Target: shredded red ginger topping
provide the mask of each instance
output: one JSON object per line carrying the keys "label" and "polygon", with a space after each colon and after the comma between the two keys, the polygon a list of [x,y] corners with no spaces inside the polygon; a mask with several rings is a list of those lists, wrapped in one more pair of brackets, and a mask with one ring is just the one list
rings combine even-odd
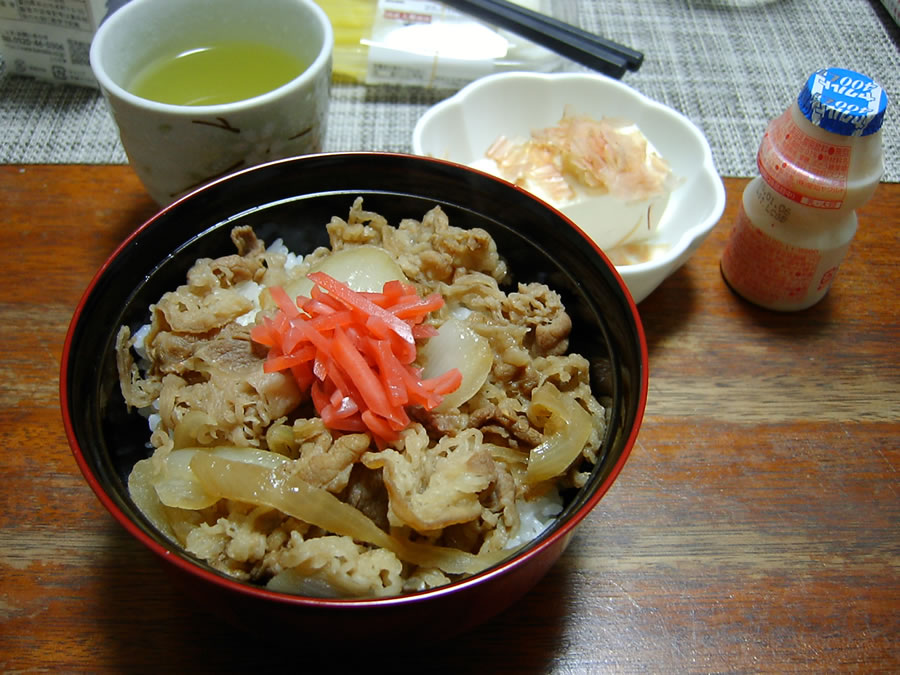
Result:
{"label": "shredded red ginger topping", "polygon": [[487,157],[495,161],[505,179],[524,187],[526,181],[530,180],[548,194],[554,201],[567,202],[577,197],[570,178],[589,188],[602,189],[624,200],[641,200],[656,196],[671,188],[671,170],[667,162],[649,147],[646,137],[628,121],[603,119],[598,120],[566,111],[558,125],[533,131],[529,140],[514,140],[501,135],[486,152]]}
{"label": "shredded red ginger topping", "polygon": [[439,377],[420,379],[421,370],[413,365],[417,353],[416,340],[432,337],[438,333],[433,326],[423,323],[427,315],[443,306],[443,299],[437,292],[422,299],[412,285],[398,281],[386,282],[381,293],[357,292],[322,271],[307,275],[315,283],[309,297],[299,296],[294,302],[280,286],[270,287],[270,293],[279,309],[273,318],[266,318],[251,330],[253,341],[270,348],[264,366],[266,373],[290,369],[301,390],[309,392],[317,412],[328,429],[350,432],[368,432],[380,448],[397,438],[410,423],[406,406],[420,405],[429,410],[438,405],[444,396],[458,388],[463,377],[455,367]]}

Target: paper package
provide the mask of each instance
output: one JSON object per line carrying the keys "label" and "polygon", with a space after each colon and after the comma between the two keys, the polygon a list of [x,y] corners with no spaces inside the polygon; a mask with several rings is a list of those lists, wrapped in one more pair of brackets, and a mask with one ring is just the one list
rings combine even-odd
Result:
{"label": "paper package", "polygon": [[0,0],[0,50],[6,74],[24,75],[60,83],[97,86],[89,61],[90,44],[95,31],[107,13],[107,0]]}

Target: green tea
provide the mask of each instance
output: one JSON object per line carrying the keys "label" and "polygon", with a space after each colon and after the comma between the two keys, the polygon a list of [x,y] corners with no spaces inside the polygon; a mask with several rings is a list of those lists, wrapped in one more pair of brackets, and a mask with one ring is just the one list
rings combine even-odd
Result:
{"label": "green tea", "polygon": [[300,75],[309,65],[286,51],[261,43],[234,41],[223,41],[185,50],[174,50],[160,55],[145,66],[134,76],[128,88],[133,94],[143,98],[169,104],[193,106],[228,103],[255,97],[283,85]]}

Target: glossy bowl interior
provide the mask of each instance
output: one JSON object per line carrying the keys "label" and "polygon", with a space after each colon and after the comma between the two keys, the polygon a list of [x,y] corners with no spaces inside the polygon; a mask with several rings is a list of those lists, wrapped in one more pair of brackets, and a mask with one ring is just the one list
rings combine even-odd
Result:
{"label": "glossy bowl interior", "polygon": [[414,154],[444,159],[467,165],[481,158],[497,137],[527,138],[532,130],[556,125],[567,106],[594,118],[623,118],[636,124],[671,166],[680,183],[673,193],[659,224],[654,242],[667,247],[652,260],[617,268],[636,302],[640,302],[686,261],[712,230],[722,215],[725,204],[724,186],[715,168],[711,150],[703,132],[681,113],[647,97],[625,83],[602,75],[589,73],[557,73],[547,74],[515,72],[490,75],[475,81],[425,112],[415,126],[412,142]]}
{"label": "glossy bowl interior", "polygon": [[[373,153],[337,153],[282,160],[244,171],[213,183],[180,200],[141,226],[116,250],[92,280],[74,314],[64,348],[61,376],[61,401],[64,423],[73,454],[89,485],[116,520],[164,562],[178,580],[216,615],[237,618],[253,612],[254,624],[287,625],[320,636],[358,630],[373,638],[402,629],[408,639],[462,631],[501,611],[535,584],[562,553],[575,527],[606,493],[625,463],[639,429],[647,394],[647,350],[635,305],[608,260],[557,212],[508,184],[446,162],[410,156]],[[121,323],[136,328],[148,320],[148,305],[184,281],[186,272],[196,259],[234,253],[228,234],[237,224],[250,224],[267,243],[280,236],[293,251],[303,253],[328,243],[325,225],[334,214],[345,217],[356,196],[363,196],[365,209],[379,212],[395,225],[404,217],[420,218],[432,207],[440,204],[456,227],[482,227],[492,234],[518,281],[544,281],[561,293],[574,323],[571,348],[590,359],[594,392],[610,401],[612,417],[603,452],[586,487],[569,496],[566,508],[553,527],[531,545],[490,570],[439,589],[394,598],[334,600],[281,594],[228,578],[189,555],[163,537],[133,505],[125,483],[134,462],[149,455],[147,423],[136,413],[127,412],[119,390],[114,354],[115,336]]]}

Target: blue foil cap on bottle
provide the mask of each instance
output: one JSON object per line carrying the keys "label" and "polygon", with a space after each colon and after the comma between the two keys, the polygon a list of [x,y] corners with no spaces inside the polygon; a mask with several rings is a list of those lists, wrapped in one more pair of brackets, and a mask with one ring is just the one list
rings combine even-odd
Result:
{"label": "blue foil cap on bottle", "polygon": [[814,72],[808,79],[797,99],[799,109],[810,122],[824,130],[846,136],[864,136],[877,132],[882,126],[888,98],[882,87],[865,75],[844,68],[825,68]]}

